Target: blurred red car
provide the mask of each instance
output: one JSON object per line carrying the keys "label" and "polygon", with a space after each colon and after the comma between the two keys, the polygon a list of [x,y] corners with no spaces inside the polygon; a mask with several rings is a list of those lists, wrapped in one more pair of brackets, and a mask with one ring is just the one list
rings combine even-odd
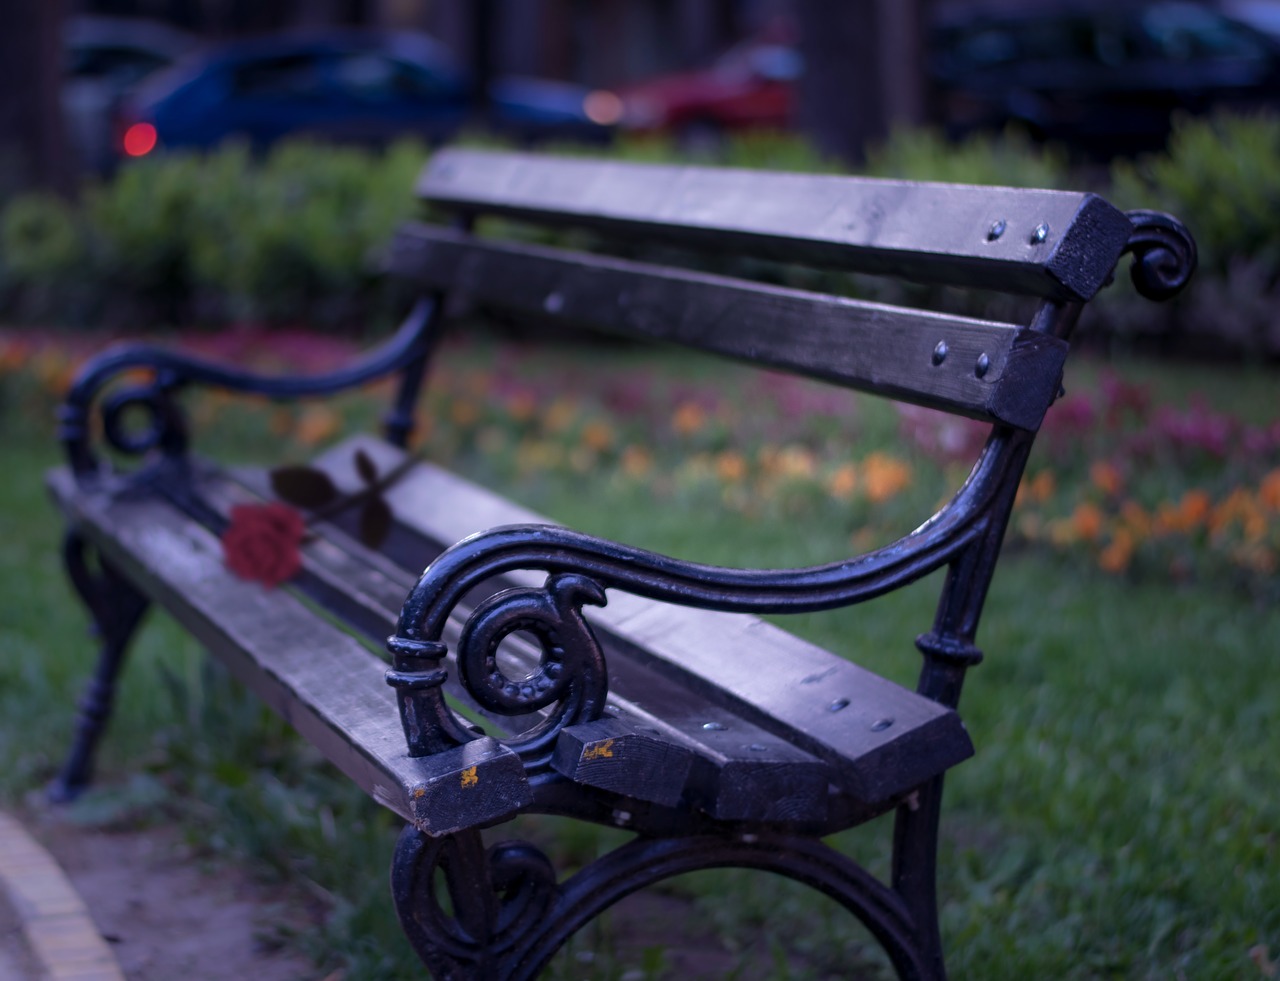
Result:
{"label": "blurred red car", "polygon": [[746,129],[784,129],[792,125],[796,103],[796,83],[803,70],[802,60],[793,42],[755,39],[743,42],[726,52],[708,68],[659,76],[619,89],[624,108],[622,126],[633,130],[671,132],[685,142],[712,141],[727,131]]}

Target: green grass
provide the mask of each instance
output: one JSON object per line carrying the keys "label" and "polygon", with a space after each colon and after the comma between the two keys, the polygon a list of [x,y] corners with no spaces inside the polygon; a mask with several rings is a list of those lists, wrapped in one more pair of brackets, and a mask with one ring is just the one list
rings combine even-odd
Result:
{"label": "green grass", "polygon": [[[1193,585],[1151,576],[1104,577],[1083,554],[1020,546],[1002,560],[978,638],[989,657],[970,677],[961,708],[978,754],[950,774],[943,818],[940,891],[948,964],[956,978],[1264,978],[1265,956],[1280,957],[1280,764],[1274,727],[1280,711],[1280,609],[1203,580]],[[293,940],[350,980],[405,976],[415,963],[394,922],[385,882],[395,825],[221,673],[170,622],[153,615],[131,654],[117,715],[102,755],[101,788],[76,806],[83,820],[102,823],[177,822],[213,857],[238,861],[325,898],[325,924]],[[39,394],[18,386],[0,393],[0,444],[9,478],[0,485],[0,797],[8,807],[51,776],[72,727],[74,701],[90,662],[85,618],[62,580],[57,551],[60,529],[40,486],[41,472],[57,460]],[[718,494],[655,469],[650,484],[620,481],[608,467],[529,474],[496,457],[453,446],[447,453],[531,507],[590,531],[705,561],[798,566],[848,553],[850,523],[831,502],[797,492],[766,513],[717,507]],[[723,977],[848,977],[851,964],[876,964],[872,943],[826,900],[741,873],[708,873],[676,881],[662,891],[693,943],[723,950]],[[865,607],[785,619],[785,625],[908,685],[919,666],[911,639],[930,625],[938,582],[930,580]],[[669,977],[673,953],[622,908],[556,958],[552,978]],[[1134,366],[1166,398],[1202,389],[1213,404],[1262,423],[1274,412],[1274,378],[1260,371]],[[571,865],[587,861],[616,837],[613,831],[531,819],[518,829]],[[606,357],[675,382],[704,382],[706,369],[670,358],[590,351],[554,354],[588,380]],[[220,415],[209,450],[270,458],[259,408]],[[859,400],[848,425],[873,446],[893,444],[894,420]],[[881,871],[885,866],[884,826],[843,835],[841,843]],[[488,350],[449,351],[440,376],[488,370]],[[929,487],[904,495],[903,507],[937,499]],[[359,398],[343,408],[353,425],[370,412]],[[1068,385],[1087,389],[1098,374],[1087,364]],[[840,437],[838,429],[811,437],[815,445]]]}

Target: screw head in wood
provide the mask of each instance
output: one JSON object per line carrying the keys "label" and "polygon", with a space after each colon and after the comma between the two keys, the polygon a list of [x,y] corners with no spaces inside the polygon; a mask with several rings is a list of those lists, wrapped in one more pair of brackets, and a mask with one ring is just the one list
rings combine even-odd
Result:
{"label": "screw head in wood", "polygon": [[1036,226],[1031,235],[1030,242],[1033,245],[1043,244],[1047,240],[1050,229],[1047,223],[1043,222]]}
{"label": "screw head in wood", "polygon": [[999,219],[992,224],[988,232],[987,237],[988,241],[995,241],[1002,237],[1007,228],[1007,222],[1003,219]]}
{"label": "screw head in wood", "polygon": [[939,341],[935,347],[932,356],[932,365],[939,366],[945,361],[949,351],[948,347],[945,341]]}
{"label": "screw head in wood", "polygon": [[979,355],[975,365],[975,376],[981,379],[987,374],[990,368],[990,357],[984,352]]}

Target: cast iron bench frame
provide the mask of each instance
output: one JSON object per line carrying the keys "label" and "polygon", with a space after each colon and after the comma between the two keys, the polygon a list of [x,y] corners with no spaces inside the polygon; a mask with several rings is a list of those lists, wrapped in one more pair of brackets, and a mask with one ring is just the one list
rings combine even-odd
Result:
{"label": "cast iron bench frame", "polygon": [[[101,650],[72,751],[52,791],[65,800],[86,787],[127,644],[150,601],[160,603],[378,802],[407,820],[392,865],[392,887],[403,928],[425,964],[439,978],[532,978],[571,933],[623,896],[674,874],[735,865],[777,872],[823,891],[867,924],[903,978],[944,978],[934,887],[943,773],[974,751],[956,710],[966,669],[982,659],[974,637],[1020,477],[1037,428],[1059,392],[1069,336],[1081,310],[1128,251],[1137,289],[1158,300],[1179,290],[1195,268],[1195,243],[1176,220],[1151,212],[1122,213],[1092,194],[577,160],[453,149],[435,154],[419,181],[420,196],[451,221],[404,226],[389,251],[390,270],[415,282],[423,294],[395,337],[347,369],[318,377],[266,377],[137,344],[106,353],[84,368],[60,412],[69,465],[48,480],[69,521],[64,553],[70,577],[101,634]],[[476,307],[687,345],[989,422],[992,432],[967,481],[928,521],[893,544],[834,564],[802,569],[725,569],[664,557],[555,526],[426,463],[401,466],[417,400],[442,323],[460,296]],[[289,592],[237,581],[224,570],[216,540],[234,503],[271,497],[265,474],[215,467],[192,455],[177,392],[196,383],[281,399],[326,395],[397,372],[401,376],[382,440],[358,436],[316,462],[341,486],[358,490],[371,468],[404,472],[385,492],[397,525],[379,553],[360,545],[350,514],[325,521],[293,586],[365,635],[386,639],[393,663],[384,680],[372,654]],[[653,262],[472,233],[483,216],[592,233],[626,250],[657,245],[1034,296],[1036,312],[1021,326],[789,289]],[[746,615],[830,609],[871,599],[946,567],[933,627],[915,640],[924,662],[914,693]],[[555,813],[634,830],[637,837],[563,881],[527,842],[483,843],[481,831],[521,813]],[[891,881],[881,882],[821,839],[891,811],[895,813]],[[145,462],[126,474],[104,463],[91,445],[95,412],[108,445]],[[507,677],[496,653],[513,640],[527,677]],[[440,871],[451,898],[448,913],[432,885]],[[447,698],[469,700],[472,716],[459,716]],[[139,411],[149,422],[141,431],[124,421]]]}

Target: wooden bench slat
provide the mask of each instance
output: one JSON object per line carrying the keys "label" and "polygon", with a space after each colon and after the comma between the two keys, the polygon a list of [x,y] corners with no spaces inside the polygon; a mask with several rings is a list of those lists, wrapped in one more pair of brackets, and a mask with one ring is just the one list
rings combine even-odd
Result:
{"label": "wooden bench slat", "polygon": [[433,203],[470,213],[493,213],[563,225],[574,224],[659,240],[871,272],[1064,299],[1090,299],[1107,281],[1132,231],[1128,217],[1105,201],[1088,193],[876,180],[850,177],[581,160],[452,148],[435,154],[419,181],[417,193]]}
{"label": "wooden bench slat", "polygon": [[[446,755],[410,758],[399,726],[395,696],[384,680],[385,664],[350,635],[322,619],[289,593],[238,579],[223,568],[220,543],[214,535],[161,500],[78,494],[71,473],[62,468],[49,474],[49,487],[76,526],[145,593],[157,601],[203,644],[218,655],[239,678],[376,801],[431,834],[441,834],[510,816],[533,799],[519,758],[491,739],[478,740]],[[474,779],[459,778],[474,767]]]}
{"label": "wooden bench slat", "polygon": [[[602,759],[586,773],[565,773],[594,785],[667,806],[676,806],[685,796],[710,815],[728,819],[821,822],[826,818],[830,772],[827,764],[723,707],[709,703],[641,665],[625,665],[612,656],[609,711],[642,742],[650,737],[673,743],[692,759],[683,772],[604,774],[610,760],[623,764],[623,753]],[[404,596],[417,579],[417,571],[396,565],[325,522],[318,529],[323,536],[303,546],[305,579],[300,586],[377,643],[393,632]],[[202,475],[197,488],[202,497],[224,515],[235,504],[266,497],[268,482],[264,473],[244,468],[233,476],[215,472]],[[540,654],[533,644],[516,634],[504,643],[504,656],[510,654],[512,670],[532,670]],[[539,717],[499,717],[472,706],[471,710],[508,736],[530,727]],[[325,466],[342,489],[352,492],[360,487],[348,454],[345,464]],[[462,625],[472,606],[461,603],[445,627],[444,640],[455,652]],[[445,688],[454,698],[468,700],[453,670]],[[421,565],[445,547],[438,543],[421,543]],[[646,705],[662,705],[661,714],[646,709]],[[722,728],[707,731],[708,723]]]}
{"label": "wooden bench slat", "polygon": [[494,308],[557,319],[578,325],[683,344],[991,422],[1036,430],[1058,390],[1068,345],[1060,339],[1022,327],[735,280],[724,277],[530,245],[490,242],[456,230],[420,225],[400,229],[393,246],[393,270],[429,289],[448,289]]}
{"label": "wooden bench slat", "polygon": [[[973,748],[957,713],[755,617],[672,606],[613,590],[606,607],[590,609],[589,621],[639,667],[647,667],[685,689],[693,690],[710,705],[718,705],[828,763],[850,793],[865,802],[886,801],[972,755]],[[425,462],[412,468],[383,494],[400,522],[432,541],[452,543],[471,533],[507,523],[552,522],[452,473]],[[368,435],[357,435],[326,452],[317,461],[342,487],[359,487],[353,461],[355,448],[362,449],[384,473],[401,461],[404,452]],[[518,570],[507,577],[520,586],[540,586],[545,575]],[[628,691],[627,697],[640,702],[639,693]],[[887,727],[876,726],[887,718],[894,721]]]}

